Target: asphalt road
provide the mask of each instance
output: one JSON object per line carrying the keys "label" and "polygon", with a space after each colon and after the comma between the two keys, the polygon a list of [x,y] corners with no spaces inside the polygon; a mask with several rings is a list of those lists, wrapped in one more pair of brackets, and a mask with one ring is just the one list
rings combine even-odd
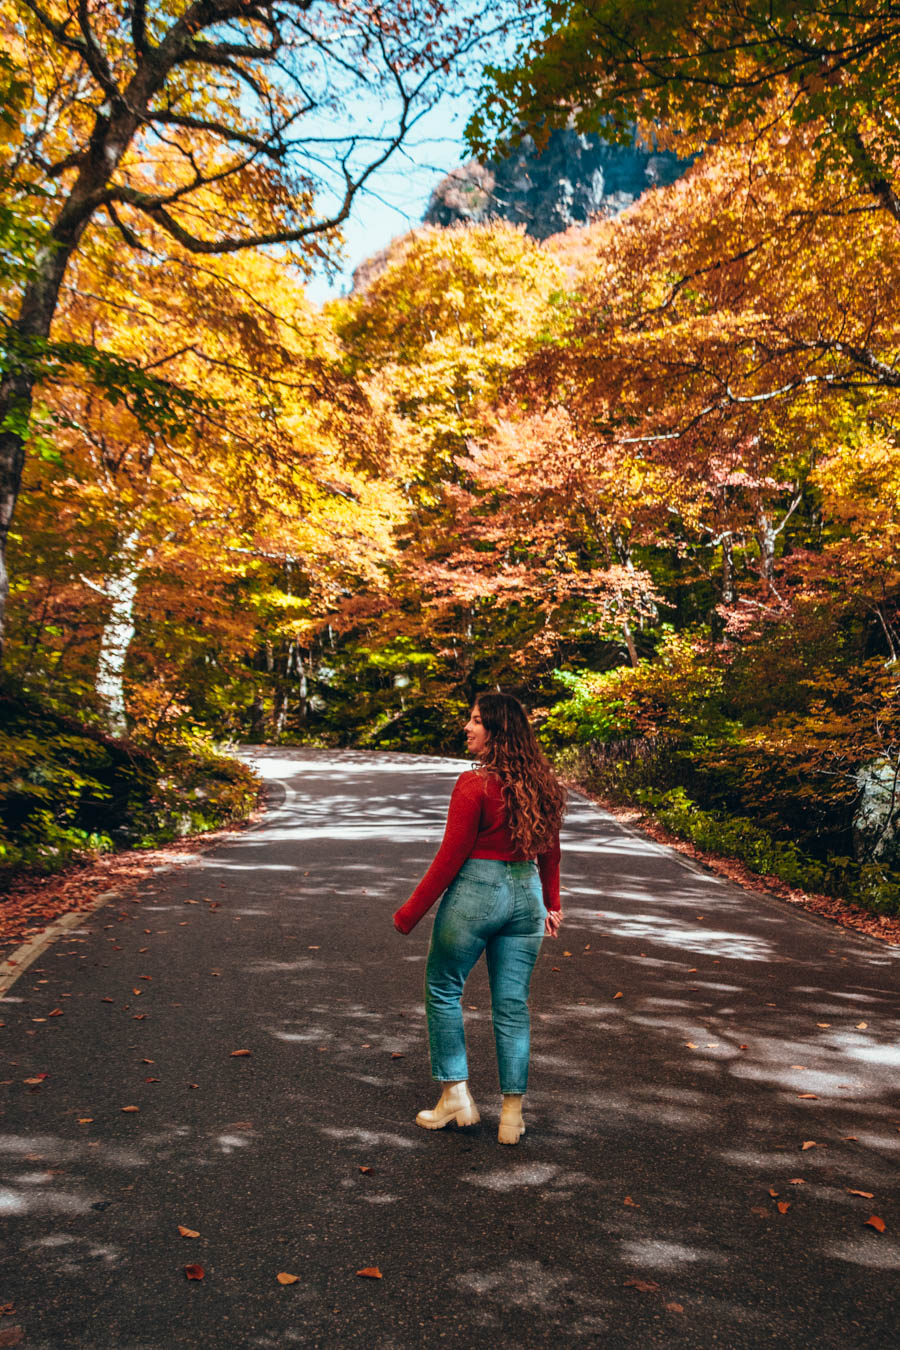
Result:
{"label": "asphalt road", "polygon": [[[13,987],[0,1008],[4,1111],[0,1127],[2,1275],[0,1344],[32,1350],[115,1350],[466,1347],[839,1347],[850,1350],[900,1346],[900,1099],[900,953],[728,884],[624,828],[583,800],[574,800],[563,839],[564,930],[559,942],[545,941],[533,984],[533,1057],[525,1139],[514,1149],[496,1144],[497,1092],[485,971],[475,970],[466,991],[472,1086],[484,1123],[473,1130],[420,1131],[413,1116],[437,1097],[429,1078],[421,984],[431,916],[405,939],[390,922],[436,849],[458,763],[421,757],[262,750],[257,763],[271,783],[271,808],[262,825],[143,885],[138,901],[109,904],[51,946]],[[187,1280],[185,1266],[202,1266],[203,1280]]]}

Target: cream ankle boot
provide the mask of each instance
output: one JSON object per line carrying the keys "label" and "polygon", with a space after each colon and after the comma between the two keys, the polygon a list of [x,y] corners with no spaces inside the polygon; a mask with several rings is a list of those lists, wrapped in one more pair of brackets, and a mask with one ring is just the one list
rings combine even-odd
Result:
{"label": "cream ankle boot", "polygon": [[453,1118],[460,1127],[477,1124],[480,1120],[480,1113],[469,1092],[467,1081],[444,1083],[440,1099],[433,1110],[428,1109],[420,1111],[416,1118],[416,1123],[423,1128],[434,1130],[444,1128]]}
{"label": "cream ankle boot", "polygon": [[519,1094],[504,1094],[498,1134],[498,1140],[500,1144],[514,1145],[518,1143],[521,1137],[525,1132],[525,1126],[522,1114],[522,1108],[523,1096]]}

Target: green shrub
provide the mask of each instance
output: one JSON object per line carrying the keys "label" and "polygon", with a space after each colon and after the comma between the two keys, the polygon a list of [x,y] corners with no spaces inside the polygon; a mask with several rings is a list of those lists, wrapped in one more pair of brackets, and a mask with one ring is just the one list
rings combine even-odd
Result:
{"label": "green shrub", "polygon": [[635,792],[636,800],[650,809],[656,818],[674,833],[708,852],[739,860],[760,875],[775,877],[796,888],[811,892],[830,894],[859,904],[876,912],[900,914],[900,874],[890,872],[872,863],[861,863],[849,857],[830,856],[824,861],[811,858],[791,843],[775,840],[769,833],[747,818],[720,816],[702,809],[688,797],[682,787],[663,792],[645,788]]}
{"label": "green shrub", "polygon": [[197,833],[246,818],[258,799],[258,782],[246,765],[222,755],[204,738],[194,735],[185,744],[150,751],[116,739],[28,699],[0,693],[0,873],[29,869],[41,872],[54,872],[80,857],[122,846],[147,847],[191,833]]}

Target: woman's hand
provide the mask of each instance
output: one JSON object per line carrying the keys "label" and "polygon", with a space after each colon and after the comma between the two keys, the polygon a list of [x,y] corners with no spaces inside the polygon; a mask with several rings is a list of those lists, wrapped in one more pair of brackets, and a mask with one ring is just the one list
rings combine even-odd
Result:
{"label": "woman's hand", "polygon": [[545,919],[545,924],[544,935],[553,938],[557,938],[563,916],[561,911],[547,911]]}

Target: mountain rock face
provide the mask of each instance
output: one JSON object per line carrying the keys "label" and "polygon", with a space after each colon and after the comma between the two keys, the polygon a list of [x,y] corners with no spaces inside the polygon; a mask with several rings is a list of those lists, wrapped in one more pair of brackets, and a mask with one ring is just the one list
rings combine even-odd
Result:
{"label": "mountain rock face", "polygon": [[668,152],[653,152],[637,145],[627,146],[606,143],[597,135],[586,135],[569,129],[553,131],[545,149],[539,155],[532,139],[527,136],[509,156],[485,166],[474,159],[447,175],[434,190],[422,222],[444,226],[460,222],[478,223],[494,217],[525,225],[528,234],[541,240],[597,216],[619,214],[649,187],[668,185],[683,174],[691,162]]}

